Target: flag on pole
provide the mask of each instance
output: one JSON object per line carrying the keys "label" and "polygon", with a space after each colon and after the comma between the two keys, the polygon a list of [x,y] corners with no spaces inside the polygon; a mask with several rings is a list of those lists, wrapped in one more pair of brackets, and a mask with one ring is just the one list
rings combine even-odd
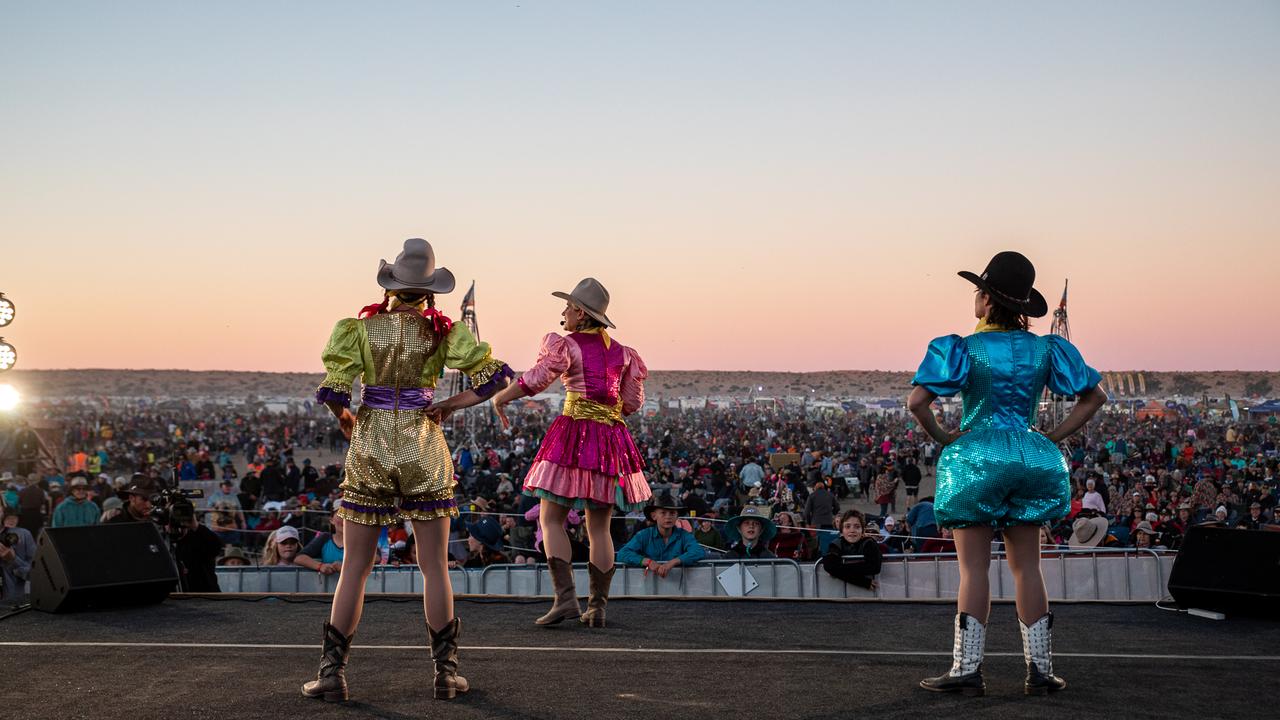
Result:
{"label": "flag on pole", "polygon": [[464,296],[461,306],[461,311],[465,314],[468,309],[474,309],[475,305],[475,281],[473,280],[468,291]]}
{"label": "flag on pole", "polygon": [[1067,297],[1069,280],[1064,281],[1064,289],[1060,303],[1059,308],[1065,310],[1067,303]]}

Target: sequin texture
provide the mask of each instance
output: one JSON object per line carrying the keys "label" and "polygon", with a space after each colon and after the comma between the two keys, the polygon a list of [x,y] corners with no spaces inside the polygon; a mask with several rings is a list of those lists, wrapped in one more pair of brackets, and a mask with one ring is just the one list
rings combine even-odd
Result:
{"label": "sequin texture", "polygon": [[988,526],[999,527],[1050,522],[1065,516],[1070,509],[1070,489],[1067,462],[1057,445],[1033,428],[1041,394],[1047,383],[1055,392],[1074,396],[1098,384],[1101,375],[1085,364],[1075,347],[1057,336],[1039,336],[1023,331],[977,333],[968,337],[948,336],[934,340],[913,382],[941,396],[963,391],[963,415],[961,429],[968,432],[942,450],[938,461],[935,511],[939,525],[946,527]]}
{"label": "sequin texture", "polygon": [[[451,455],[440,427],[429,418],[424,409],[378,409],[363,404],[357,414],[351,445],[346,458],[346,477],[342,485],[344,504],[339,513],[345,520],[370,525],[390,525],[402,519],[426,520],[458,514],[453,502],[454,470]],[[400,390],[420,387],[424,364],[436,349],[438,341],[428,321],[415,312],[381,313],[359,321],[364,324],[372,367],[364,369],[375,385],[385,387],[398,396]]]}

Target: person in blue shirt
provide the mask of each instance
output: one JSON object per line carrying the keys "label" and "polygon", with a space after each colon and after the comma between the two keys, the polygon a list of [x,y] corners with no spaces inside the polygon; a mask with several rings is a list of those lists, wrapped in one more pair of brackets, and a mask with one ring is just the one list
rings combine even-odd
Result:
{"label": "person in blue shirt", "polygon": [[[983,274],[958,273],[977,286],[973,308],[980,325],[968,337],[953,335],[933,339],[914,379],[908,409],[929,435],[943,447],[937,470],[934,514],[938,525],[954,530],[960,576],[951,671],[919,682],[925,690],[981,696],[985,691],[982,670],[990,596],[988,576],[994,532],[1001,530],[1017,591],[1017,608],[1027,669],[1024,690],[1027,695],[1042,695],[1066,688],[1066,682],[1052,673],[1051,650],[1052,621],[1040,566],[1039,526],[1065,518],[1070,509],[1071,489],[1067,462],[1058,445],[1082,428],[1108,399],[1099,386],[1101,378],[1067,339],[1056,335],[1039,336],[1028,332],[1028,317],[1043,317],[1049,310],[1043,295],[1034,289],[1035,270],[1030,260],[1017,252],[1002,252],[993,257]],[[1071,412],[1058,426],[1043,432],[1036,430],[1039,399],[1047,386],[1054,394],[1079,398]],[[959,430],[943,430],[931,408],[935,398],[963,393],[963,414]]]}
{"label": "person in blue shirt", "polygon": [[916,551],[920,552],[923,545],[927,540],[938,536],[938,530],[934,508],[934,497],[930,496],[922,499],[911,507],[906,516],[906,523],[910,531],[913,545]]}
{"label": "person in blue shirt", "polygon": [[624,565],[641,567],[664,578],[676,566],[686,566],[696,563],[705,557],[705,551],[698,543],[692,533],[676,526],[677,519],[682,507],[667,494],[664,499],[653,505],[648,506],[645,511],[655,525],[642,530],[617,552],[617,562]]}

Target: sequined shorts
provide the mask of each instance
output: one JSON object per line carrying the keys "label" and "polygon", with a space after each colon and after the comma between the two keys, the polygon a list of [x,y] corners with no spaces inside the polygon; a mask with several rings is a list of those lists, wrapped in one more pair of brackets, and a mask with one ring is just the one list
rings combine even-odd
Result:
{"label": "sequined shorts", "polygon": [[1066,459],[1058,448],[1042,434],[1029,430],[1014,430],[989,428],[970,431],[943,449],[938,462],[935,513],[939,526],[953,528],[980,526],[1000,527],[1051,522],[1066,516],[1070,509],[1070,484]]}
{"label": "sequined shorts", "polygon": [[452,458],[440,427],[427,416],[424,410],[378,410],[363,406],[359,410],[346,461],[346,476],[340,487],[344,496],[338,514],[345,520],[367,525],[390,525],[404,519],[427,520],[458,515],[454,493],[455,480]]}

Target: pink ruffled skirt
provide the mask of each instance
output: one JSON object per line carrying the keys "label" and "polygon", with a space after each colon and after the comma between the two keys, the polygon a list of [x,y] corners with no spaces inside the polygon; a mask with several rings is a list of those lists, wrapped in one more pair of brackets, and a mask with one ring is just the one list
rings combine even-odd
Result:
{"label": "pink ruffled skirt", "polygon": [[543,441],[524,482],[524,493],[576,508],[617,506],[625,512],[645,506],[652,494],[644,474],[644,460],[624,424],[610,425],[590,420],[580,420],[562,415],[556,418]]}

